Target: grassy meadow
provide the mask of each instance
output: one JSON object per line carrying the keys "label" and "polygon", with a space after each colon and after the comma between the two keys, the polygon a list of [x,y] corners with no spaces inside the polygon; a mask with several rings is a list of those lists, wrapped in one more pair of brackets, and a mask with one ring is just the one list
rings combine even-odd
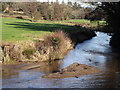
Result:
{"label": "grassy meadow", "polygon": [[2,18],[2,37],[3,41],[9,41],[24,40],[32,40],[34,38],[40,38],[38,37],[42,38],[45,33],[48,33],[48,31],[41,30],[43,29],[39,27],[40,28],[36,27],[36,26],[40,25],[37,23],[33,23],[29,21],[25,20],[18,19],[14,18]]}
{"label": "grassy meadow", "polygon": [[[10,60],[22,60],[27,61],[31,60],[40,61],[54,60],[56,59],[63,58],[66,53],[71,49],[72,49],[75,43],[85,41],[83,40],[87,40],[94,36],[94,32],[91,31],[89,27],[83,26],[81,25],[85,25],[96,26],[97,28],[97,23],[92,23],[88,20],[82,20],[84,19],[78,20],[70,20],[58,21],[40,20],[36,22],[31,22],[31,19],[27,18],[22,18],[22,19],[10,17],[2,17],[1,22],[2,20],[2,37],[3,47],[6,48],[12,49],[7,53],[9,56],[9,58],[5,56],[4,57],[5,62],[9,61]],[[61,30],[63,31],[53,32],[57,30]],[[21,48],[17,48],[17,45],[19,47]],[[16,48],[18,49],[16,52]],[[68,35],[66,35],[67,32]],[[8,46],[8,47],[5,46],[9,45]],[[43,36],[46,35],[45,37]],[[70,37],[67,36],[69,35]],[[43,40],[45,41],[40,41]],[[3,49],[6,50],[8,49]],[[65,31],[66,33],[64,33]],[[52,46],[52,50],[51,48]],[[45,52],[47,53],[44,53]]]}
{"label": "grassy meadow", "polygon": [[[2,37],[3,41],[14,41],[18,40],[16,41],[23,40],[35,40],[39,38],[43,38],[43,37],[45,34],[50,33],[58,29],[60,29],[66,32],[70,33],[75,32],[80,30],[84,30],[87,28],[83,28],[77,27],[73,24],[72,23],[89,23],[91,22],[88,20],[72,20],[56,21],[52,21],[40,20],[37,22],[31,22],[30,19],[20,19],[7,17],[3,17],[2,20]],[[95,22],[94,25],[96,25]],[[73,22],[71,23],[69,22]]]}

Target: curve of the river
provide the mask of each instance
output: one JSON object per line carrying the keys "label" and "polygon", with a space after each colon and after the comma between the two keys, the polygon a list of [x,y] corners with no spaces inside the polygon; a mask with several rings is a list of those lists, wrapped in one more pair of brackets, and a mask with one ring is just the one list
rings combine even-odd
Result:
{"label": "curve of the river", "polygon": [[[92,39],[79,44],[64,57],[64,60],[56,61],[58,62],[53,63],[53,65],[49,66],[42,71],[36,70],[17,70],[17,71],[13,73],[10,69],[8,70],[9,74],[10,75],[6,75],[6,73],[3,73],[3,79],[2,84],[3,82],[3,88],[102,88],[100,87],[116,88],[120,87],[120,55],[116,53],[114,53],[109,45],[110,36],[105,33],[100,32],[96,32],[97,36],[92,38]],[[77,78],[74,77],[61,79],[47,79],[41,78],[45,73],[45,72],[49,73],[50,72],[54,69],[64,68],[74,63],[74,62],[78,62],[79,63],[93,66],[99,68],[102,72],[100,73],[82,76],[81,76]]]}

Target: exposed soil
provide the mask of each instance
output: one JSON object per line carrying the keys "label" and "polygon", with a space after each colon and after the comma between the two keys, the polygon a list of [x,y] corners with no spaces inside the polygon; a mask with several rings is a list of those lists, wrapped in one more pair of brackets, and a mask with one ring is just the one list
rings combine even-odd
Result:
{"label": "exposed soil", "polygon": [[82,64],[77,63],[73,63],[73,64],[65,68],[60,70],[61,71],[51,73],[43,76],[41,77],[46,78],[61,78],[74,77],[78,78],[79,76],[84,75],[92,74],[102,72],[100,70],[94,67]]}

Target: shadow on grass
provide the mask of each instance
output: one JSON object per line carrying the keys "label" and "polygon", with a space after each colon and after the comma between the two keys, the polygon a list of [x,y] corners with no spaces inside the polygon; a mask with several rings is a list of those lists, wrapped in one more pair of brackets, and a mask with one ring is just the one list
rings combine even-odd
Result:
{"label": "shadow on grass", "polygon": [[33,31],[48,31],[53,32],[58,29],[60,29],[68,33],[71,33],[76,32],[82,30],[87,30],[89,29],[85,28],[73,26],[61,24],[52,24],[38,23],[33,23],[21,22],[17,22],[12,24],[8,23],[5,24],[9,25],[14,25],[14,28],[24,28],[25,29],[26,27],[26,30]]}
{"label": "shadow on grass", "polygon": [[33,20],[30,19],[26,19],[21,16],[19,16],[15,18],[22,20],[31,21]]}
{"label": "shadow on grass", "polygon": [[73,25],[73,26],[61,24],[54,24],[56,23],[52,24],[38,23],[33,23],[21,22],[17,22],[12,24],[8,23],[5,24],[9,25],[14,25],[14,28],[24,28],[25,29],[26,27],[26,31],[46,31],[53,32],[58,29],[59,31],[59,29],[67,33],[70,37],[74,43],[80,43],[86,40],[90,39],[95,36],[96,36],[96,35],[94,31],[87,28],[85,28],[78,26],[80,27]]}

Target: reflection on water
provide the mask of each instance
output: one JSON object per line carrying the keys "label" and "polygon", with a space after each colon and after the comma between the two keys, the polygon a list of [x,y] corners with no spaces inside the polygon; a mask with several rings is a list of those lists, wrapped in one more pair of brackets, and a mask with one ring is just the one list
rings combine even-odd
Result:
{"label": "reflection on water", "polygon": [[51,73],[59,71],[61,65],[61,61],[57,62],[59,61],[54,61],[49,64],[41,66],[43,68],[42,71],[47,74],[47,73]]}
{"label": "reflection on water", "polygon": [[10,69],[3,69],[2,72],[2,77],[5,78],[12,78],[13,75],[18,75],[18,72],[14,72]]}
{"label": "reflection on water", "polygon": [[[12,68],[6,68],[4,72],[3,70],[3,87],[25,88],[95,88],[99,87],[99,88],[103,87],[114,88],[120,87],[119,85],[120,81],[120,55],[116,53],[112,52],[110,45],[109,47],[109,42],[110,36],[104,33],[97,32],[97,37],[95,37],[90,40],[89,40],[77,45],[76,48],[70,51],[67,56],[65,56],[64,60],[57,61],[53,62],[50,64],[47,63],[41,64],[42,65],[38,68],[26,70],[22,70],[16,69],[18,70],[14,71],[15,68],[20,67],[18,68],[28,65],[29,66],[31,65],[26,64],[19,66],[21,65],[16,65],[16,67]],[[41,76],[47,73],[55,72],[62,68],[66,67],[70,65],[75,62],[77,62],[79,63],[93,66],[98,68],[101,69],[102,72],[100,73],[82,76],[81,76],[78,78],[70,77],[72,78],[56,79],[47,79],[41,78]]]}

